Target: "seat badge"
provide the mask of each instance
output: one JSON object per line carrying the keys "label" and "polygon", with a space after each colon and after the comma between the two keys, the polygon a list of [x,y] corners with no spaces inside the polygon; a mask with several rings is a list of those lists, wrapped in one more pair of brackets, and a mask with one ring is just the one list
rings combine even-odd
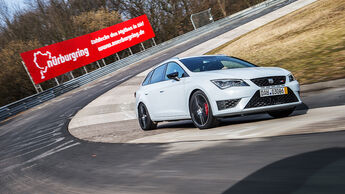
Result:
{"label": "seat badge", "polygon": [[271,78],[268,79],[269,84],[273,84],[274,82],[275,81]]}

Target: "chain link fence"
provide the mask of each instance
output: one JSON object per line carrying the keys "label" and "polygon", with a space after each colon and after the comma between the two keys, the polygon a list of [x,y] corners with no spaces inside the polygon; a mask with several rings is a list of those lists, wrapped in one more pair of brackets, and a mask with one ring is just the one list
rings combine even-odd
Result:
{"label": "chain link fence", "polygon": [[208,9],[203,11],[202,11],[198,13],[192,14],[190,17],[192,24],[195,30],[196,29],[200,27],[211,23],[215,21],[214,20],[213,17],[211,13],[211,8]]}

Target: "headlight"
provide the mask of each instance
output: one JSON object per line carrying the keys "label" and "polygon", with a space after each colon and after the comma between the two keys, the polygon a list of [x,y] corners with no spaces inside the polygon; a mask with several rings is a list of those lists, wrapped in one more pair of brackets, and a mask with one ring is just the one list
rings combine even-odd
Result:
{"label": "headlight", "polygon": [[296,80],[294,76],[291,74],[288,75],[289,81],[290,82],[295,81]]}
{"label": "headlight", "polygon": [[217,87],[221,89],[225,89],[230,87],[234,87],[249,86],[245,81],[238,79],[234,80],[236,79],[220,79],[216,80],[211,80],[211,82],[217,86]]}

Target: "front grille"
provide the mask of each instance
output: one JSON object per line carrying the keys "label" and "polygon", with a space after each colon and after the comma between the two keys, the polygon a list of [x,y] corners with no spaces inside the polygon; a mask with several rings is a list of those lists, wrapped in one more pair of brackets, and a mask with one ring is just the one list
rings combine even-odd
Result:
{"label": "front grille", "polygon": [[284,95],[262,97],[260,97],[260,91],[258,90],[251,99],[248,103],[245,108],[253,108],[267,106],[283,104],[287,103],[298,102],[298,98],[296,96],[290,88],[288,88],[288,94]]}
{"label": "front grille", "polygon": [[273,76],[271,77],[267,77],[251,79],[251,81],[257,85],[257,86],[261,87],[265,86],[280,85],[285,84],[286,81],[286,77],[284,76]]}
{"label": "front grille", "polygon": [[238,103],[239,103],[240,99],[232,99],[234,100],[229,100],[217,101],[217,104],[218,110],[222,110],[235,107]]}

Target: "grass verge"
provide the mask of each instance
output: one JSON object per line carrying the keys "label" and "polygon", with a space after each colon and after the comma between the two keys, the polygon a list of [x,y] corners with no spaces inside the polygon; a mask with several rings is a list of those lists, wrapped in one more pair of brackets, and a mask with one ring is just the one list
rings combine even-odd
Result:
{"label": "grass verge", "polygon": [[207,53],[208,54],[224,54],[245,59],[261,66],[277,66],[285,68],[293,72],[299,81],[303,84],[332,80],[345,77],[345,1],[331,0],[319,0],[312,4],[276,20],[225,44]]}

